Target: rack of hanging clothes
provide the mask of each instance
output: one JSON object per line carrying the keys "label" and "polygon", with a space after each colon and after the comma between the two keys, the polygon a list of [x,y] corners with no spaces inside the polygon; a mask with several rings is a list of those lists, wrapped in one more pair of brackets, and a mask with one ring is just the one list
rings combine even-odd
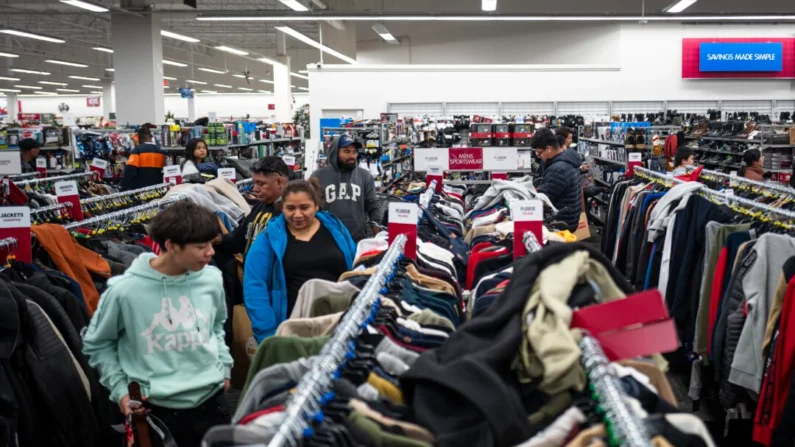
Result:
{"label": "rack of hanging clothes", "polygon": [[39,172],[28,172],[30,173],[15,174],[7,176],[10,180],[15,182],[32,177],[37,177],[40,175]]}
{"label": "rack of hanging clothes", "polygon": [[758,197],[761,196],[766,200],[770,198],[790,198],[795,197],[795,188],[785,185],[772,182],[763,182],[735,176],[718,171],[702,169],[699,176],[699,180],[707,182],[711,182],[720,179],[716,184],[721,187],[730,187],[734,189],[735,194],[739,194],[744,191],[748,192],[749,197],[754,196]]}
{"label": "rack of hanging clothes", "polygon": [[[795,393],[787,393],[795,368],[787,353],[793,339],[784,337],[782,346],[777,344],[789,328],[782,324],[789,316],[791,268],[795,265],[795,211],[706,187],[726,187],[725,181],[714,185],[683,181],[641,168],[635,168],[635,178],[616,184],[619,198],[611,210],[617,244],[603,246],[614,258],[616,267],[630,277],[637,289],[659,289],[675,322],[685,361],[684,373],[690,376],[689,396],[698,406],[703,394],[717,395],[722,410],[732,417],[714,416],[719,423],[713,432],[724,433],[741,445],[750,445],[752,441],[746,434],[753,431],[753,440],[764,445],[778,445],[775,439],[795,440],[791,432],[793,410],[785,411],[785,403],[795,399]],[[776,204],[794,199],[783,189],[778,189]],[[711,175],[702,173],[698,179]]]}
{"label": "rack of hanging clothes", "polygon": [[70,180],[84,179],[94,177],[94,178],[98,177],[98,172],[89,171],[85,172],[43,178],[39,178],[20,181],[14,183],[20,188],[28,186],[33,186],[42,183],[53,183],[61,181]]}

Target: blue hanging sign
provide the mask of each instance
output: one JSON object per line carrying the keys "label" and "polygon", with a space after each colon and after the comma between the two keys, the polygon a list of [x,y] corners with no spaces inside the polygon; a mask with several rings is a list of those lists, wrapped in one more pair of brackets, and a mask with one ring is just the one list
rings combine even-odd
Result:
{"label": "blue hanging sign", "polygon": [[699,71],[704,72],[778,72],[783,70],[783,43],[744,43],[724,42],[722,43],[700,43],[699,52]]}

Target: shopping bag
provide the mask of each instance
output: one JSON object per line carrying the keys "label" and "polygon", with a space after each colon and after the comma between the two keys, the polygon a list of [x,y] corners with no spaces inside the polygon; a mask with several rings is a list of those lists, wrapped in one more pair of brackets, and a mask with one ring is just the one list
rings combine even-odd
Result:
{"label": "shopping bag", "polygon": [[591,237],[589,226],[587,219],[586,212],[581,212],[579,220],[577,229],[574,234],[577,238],[577,242],[585,240]]}
{"label": "shopping bag", "polygon": [[[248,352],[249,339],[253,336],[252,324],[244,305],[235,305],[233,308],[232,324],[233,330],[233,340],[231,349],[231,353],[234,363],[232,371],[231,384],[234,389],[243,389],[251,362],[251,357]],[[254,351],[257,351],[255,346]]]}

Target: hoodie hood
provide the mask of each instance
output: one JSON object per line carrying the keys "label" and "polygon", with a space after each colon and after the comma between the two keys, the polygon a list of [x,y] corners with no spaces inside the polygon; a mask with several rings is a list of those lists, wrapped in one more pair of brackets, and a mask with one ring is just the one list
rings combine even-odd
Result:
{"label": "hoodie hood", "polygon": [[141,253],[135,260],[125,273],[133,275],[140,280],[150,280],[167,285],[177,285],[198,279],[207,271],[208,266],[198,272],[187,272],[181,275],[175,276],[169,276],[157,271],[150,265],[150,261],[158,256],[153,253]]}
{"label": "hoodie hood", "polygon": [[338,160],[338,156],[340,137],[338,136],[333,139],[333,140],[329,149],[327,156],[329,166],[333,167],[333,169],[339,173],[340,169]]}
{"label": "hoodie hood", "polygon": [[574,150],[567,149],[562,151],[559,155],[551,159],[546,161],[545,165],[547,170],[551,166],[556,163],[567,163],[578,169],[579,169],[582,164],[578,153]]}

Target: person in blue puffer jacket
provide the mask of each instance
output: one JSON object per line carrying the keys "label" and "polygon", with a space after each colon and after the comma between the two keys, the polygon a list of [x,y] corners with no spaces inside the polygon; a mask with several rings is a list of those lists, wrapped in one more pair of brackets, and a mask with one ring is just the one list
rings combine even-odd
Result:
{"label": "person in blue puffer jacket", "polygon": [[559,211],[555,219],[566,223],[572,233],[577,230],[582,207],[582,188],[580,178],[580,168],[581,164],[579,156],[575,151],[560,147],[557,136],[549,129],[545,128],[537,131],[531,141],[531,145],[540,159],[544,160],[545,166],[544,176],[537,191],[545,194]]}
{"label": "person in blue puffer jacket", "polygon": [[341,274],[351,269],[355,256],[356,246],[349,232],[343,223],[331,214],[321,211],[322,202],[319,181],[313,178],[309,181],[303,180],[294,180],[288,183],[282,195],[282,215],[268,223],[267,229],[256,238],[246,257],[243,281],[244,301],[252,326],[254,336],[258,343],[275,333],[280,323],[288,319],[297,300],[298,293],[302,285],[310,279],[322,279],[336,282]]}

